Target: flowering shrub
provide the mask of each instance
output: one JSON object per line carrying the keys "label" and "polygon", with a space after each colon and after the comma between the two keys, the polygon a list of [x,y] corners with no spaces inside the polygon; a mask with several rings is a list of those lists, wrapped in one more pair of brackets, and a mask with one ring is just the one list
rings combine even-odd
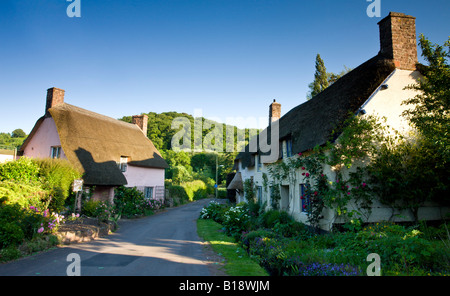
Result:
{"label": "flowering shrub", "polygon": [[223,210],[223,220],[222,224],[227,234],[239,240],[245,251],[272,275],[285,276],[347,276],[364,275],[369,263],[367,259],[368,254],[375,253],[380,256],[382,267],[382,275],[441,275],[450,274],[450,256],[448,250],[450,235],[441,227],[437,236],[437,230],[432,230],[428,228],[413,226],[408,227],[388,222],[370,224],[351,231],[317,234],[297,222],[291,221],[289,217],[277,211],[259,212],[257,217],[252,220],[249,216],[248,206],[243,205],[227,208],[216,203],[211,203],[201,211],[200,217],[206,219],[212,219],[213,214]]}
{"label": "flowering shrub", "polygon": [[222,223],[224,227],[226,233],[231,236],[236,238],[240,237],[243,231],[247,230],[250,221],[250,217],[247,212],[245,206],[238,206],[234,207],[230,207],[223,215],[224,219]]}
{"label": "flowering shrub", "polygon": [[64,216],[54,213],[50,214],[48,209],[42,211],[35,206],[31,206],[28,208],[23,208],[16,204],[0,204],[0,249],[9,246],[15,246],[21,243],[25,240],[30,240],[37,236],[53,233],[57,230],[60,224],[64,223]]}
{"label": "flowering shrub", "polygon": [[203,219],[211,219],[215,221],[215,222],[222,223],[224,218],[225,208],[225,207],[217,202],[213,201],[211,201],[208,205],[201,210],[200,214],[200,218]]}
{"label": "flowering shrub", "polygon": [[163,204],[161,200],[155,199],[149,199],[148,202],[148,207],[152,210],[158,210],[162,208],[163,208]]}
{"label": "flowering shrub", "polygon": [[161,200],[155,199],[149,199],[145,198],[144,193],[140,191],[135,188],[121,186],[115,189],[115,214],[125,217],[129,218],[139,216],[152,214],[154,210],[162,209],[164,206]]}

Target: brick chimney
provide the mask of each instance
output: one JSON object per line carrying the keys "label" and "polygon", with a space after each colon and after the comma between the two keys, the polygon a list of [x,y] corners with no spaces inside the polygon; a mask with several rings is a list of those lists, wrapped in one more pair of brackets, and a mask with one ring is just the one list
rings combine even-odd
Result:
{"label": "brick chimney", "polygon": [[281,116],[281,104],[279,103],[274,99],[272,104],[270,105],[269,110],[269,125],[273,122],[279,120],[279,119]]}
{"label": "brick chimney", "polygon": [[393,59],[397,68],[407,70],[415,70],[418,61],[417,56],[416,27],[415,29],[415,17],[395,12],[390,12],[388,16],[383,19],[378,23],[380,32],[380,43],[381,47],[380,54],[389,59]]}
{"label": "brick chimney", "polygon": [[64,98],[65,90],[53,87],[47,90],[46,106],[45,113],[47,117],[49,115],[48,110],[49,109],[56,106],[64,103]]}
{"label": "brick chimney", "polygon": [[144,114],[142,115],[136,115],[132,116],[132,123],[135,124],[141,129],[145,136],[147,136],[147,130],[148,120],[148,116]]}

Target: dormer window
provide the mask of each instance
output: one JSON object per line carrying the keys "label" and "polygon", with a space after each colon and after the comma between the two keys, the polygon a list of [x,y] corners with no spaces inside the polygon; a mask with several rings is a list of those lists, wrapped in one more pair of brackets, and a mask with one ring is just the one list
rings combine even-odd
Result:
{"label": "dormer window", "polygon": [[292,141],[290,137],[282,142],[282,152],[283,158],[287,158],[292,156]]}
{"label": "dormer window", "polygon": [[118,166],[121,171],[121,172],[125,172],[127,171],[128,157],[126,156],[122,156],[120,157],[120,161],[118,165]]}

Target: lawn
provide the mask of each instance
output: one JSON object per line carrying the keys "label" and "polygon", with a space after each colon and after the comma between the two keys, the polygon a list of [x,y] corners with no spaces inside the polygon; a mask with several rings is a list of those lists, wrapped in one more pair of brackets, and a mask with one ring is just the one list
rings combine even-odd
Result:
{"label": "lawn", "polygon": [[226,261],[224,268],[227,275],[234,276],[267,276],[268,274],[259,264],[250,258],[247,254],[238,244],[234,242],[234,239],[226,235],[222,230],[223,226],[220,224],[211,220],[199,219],[197,221],[197,227],[199,236],[210,243],[214,251],[224,257]]}

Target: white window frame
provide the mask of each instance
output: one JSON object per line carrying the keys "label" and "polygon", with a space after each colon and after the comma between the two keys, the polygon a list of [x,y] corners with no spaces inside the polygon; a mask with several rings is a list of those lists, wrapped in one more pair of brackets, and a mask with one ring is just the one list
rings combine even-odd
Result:
{"label": "white window frame", "polygon": [[118,166],[121,171],[121,172],[125,172],[127,171],[128,161],[129,158],[126,156],[121,156],[120,159]]}

